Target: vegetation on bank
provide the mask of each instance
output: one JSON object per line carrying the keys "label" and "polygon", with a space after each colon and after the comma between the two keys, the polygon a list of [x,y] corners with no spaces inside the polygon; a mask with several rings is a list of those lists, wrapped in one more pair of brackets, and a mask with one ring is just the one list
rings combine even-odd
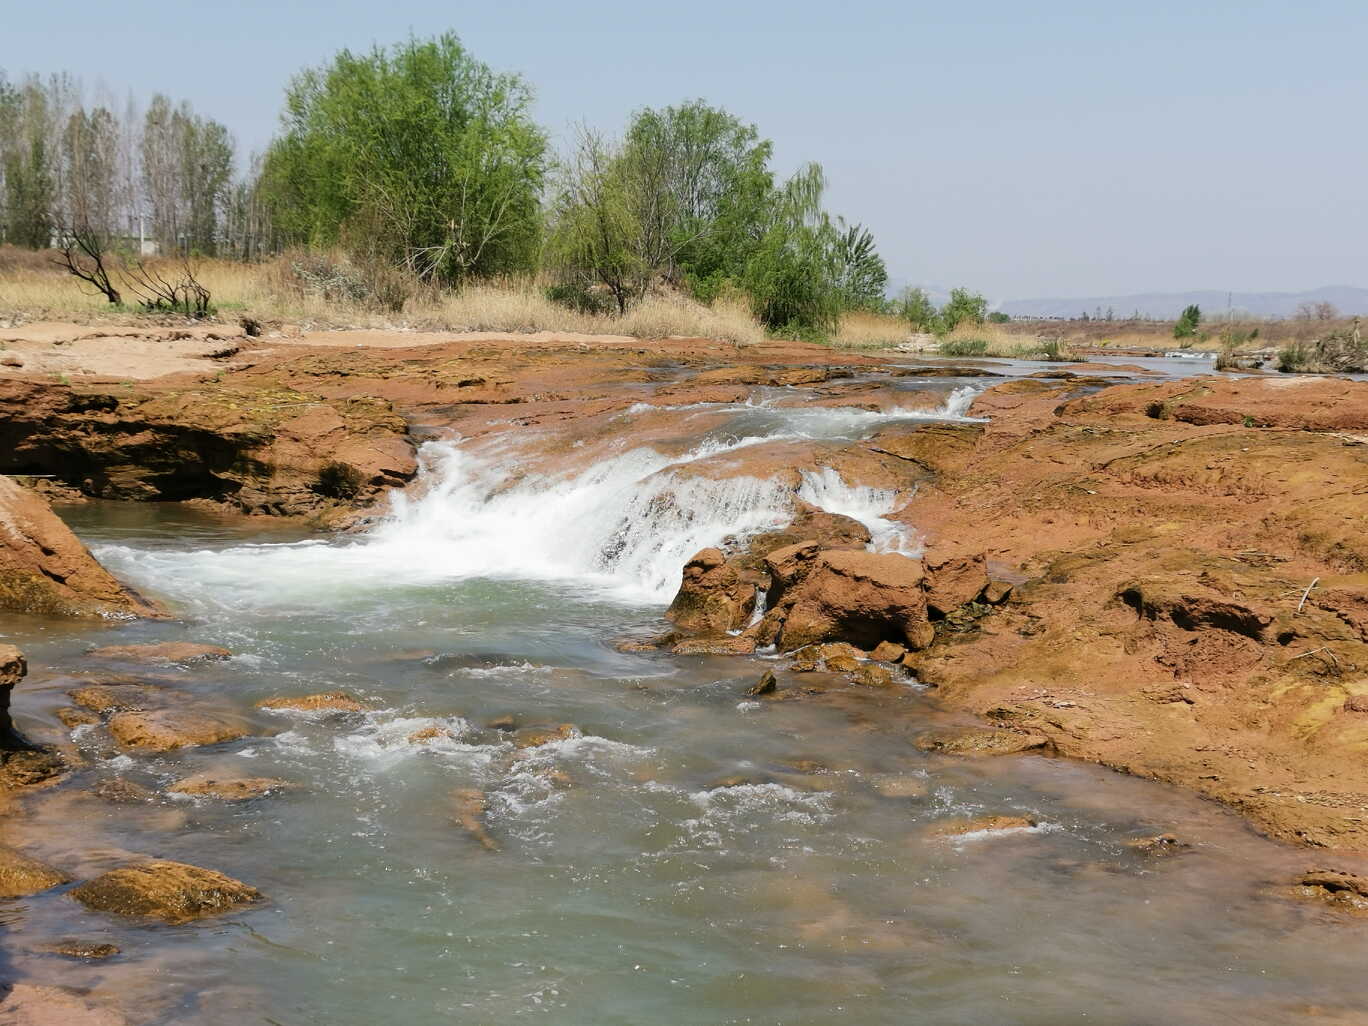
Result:
{"label": "vegetation on bank", "polygon": [[[530,117],[531,89],[519,75],[494,72],[448,34],[361,53],[342,51],[326,64],[300,72],[288,86],[279,135],[241,174],[234,170],[234,145],[224,126],[158,94],[144,111],[111,103],[85,104],[79,82],[67,75],[0,82],[0,241],[32,249],[67,248],[69,270],[119,310],[129,281],[155,276],[171,256],[181,260],[174,282],[215,278],[207,259],[243,260],[288,267],[326,299],[407,319],[460,300],[449,294],[506,282],[521,302],[532,282],[568,321],[624,321],[643,303],[710,308],[726,319],[742,306],[767,331],[815,339],[840,335],[843,316],[882,309],[888,276],[871,232],[826,210],[822,169],[811,163],[784,181],[771,168],[772,147],[755,126],[701,101],[636,112],[618,140],[585,129],[568,156],[553,155],[547,133]],[[216,305],[237,301],[211,289]]]}

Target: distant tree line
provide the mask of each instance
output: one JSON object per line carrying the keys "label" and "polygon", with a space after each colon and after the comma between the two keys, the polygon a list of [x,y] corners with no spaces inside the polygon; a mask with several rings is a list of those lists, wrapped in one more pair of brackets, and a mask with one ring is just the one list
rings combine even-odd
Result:
{"label": "distant tree line", "polygon": [[272,244],[267,211],[251,175],[237,174],[234,141],[223,124],[195,113],[189,105],[158,93],[143,110],[134,103],[85,103],[80,83],[69,75],[29,76],[13,82],[0,70],[0,241],[36,249],[56,244],[75,226],[89,231],[108,248],[128,247],[142,237],[155,243],[160,252],[251,258]]}
{"label": "distant tree line", "polygon": [[531,90],[519,75],[493,72],[450,34],[360,53],[342,51],[330,63],[298,73],[287,89],[280,131],[261,158],[238,167],[234,141],[224,125],[160,94],[146,105],[84,102],[80,84],[69,75],[0,80],[0,241],[36,248],[63,244],[76,229],[106,248],[126,249],[146,236],[164,253],[254,259],[295,247],[340,251],[377,278],[401,274],[416,287],[459,287],[467,281],[511,274],[542,274],[554,298],[572,305],[624,311],[654,287],[678,289],[706,302],[735,293],[772,329],[811,334],[829,333],[845,310],[886,310],[887,272],[870,230],[827,211],[822,168],[810,163],[783,180],[771,168],[772,146],[749,122],[701,101],[636,112],[617,139],[584,128],[565,158],[553,156],[547,133],[530,117]]}

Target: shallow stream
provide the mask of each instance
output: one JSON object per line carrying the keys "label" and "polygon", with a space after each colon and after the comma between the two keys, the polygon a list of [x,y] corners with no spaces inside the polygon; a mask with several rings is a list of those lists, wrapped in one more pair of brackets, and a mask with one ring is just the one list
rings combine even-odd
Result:
{"label": "shallow stream", "polygon": [[[1274,887],[1314,859],[1257,837],[1235,816],[1177,790],[1040,755],[962,761],[918,752],[910,739],[928,726],[956,722],[911,680],[888,692],[807,674],[827,690],[795,700],[748,701],[743,692],[772,661],[619,653],[612,644],[626,630],[655,626],[686,558],[704,544],[785,522],[789,498],[764,481],[676,479],[670,467],[756,437],[857,437],[888,416],[754,406],[727,410],[684,458],[628,449],[561,480],[509,478],[511,468],[442,443],[425,452],[430,487],[366,537],[324,542],[156,506],[85,505],[63,512],[109,568],[172,605],[183,621],[81,631],[32,620],[12,632],[36,667],[77,667],[90,645],[185,639],[223,644],[236,654],[224,663],[155,672],[170,684],[231,705],[253,723],[258,736],[219,748],[151,757],[120,755],[99,728],[78,728],[73,742],[89,762],[73,784],[35,806],[31,849],[83,877],[140,852],[217,868],[259,887],[270,901],[251,910],[181,928],[126,925],[93,915],[57,892],[3,904],[9,976],[98,989],[161,1024],[371,1026],[376,1023],[738,1024],[931,1023],[1278,1024],[1368,1013],[1368,933],[1324,910],[1290,901]],[[189,799],[111,805],[89,790],[115,776],[155,789],[209,767],[287,779],[296,789],[242,805]],[[879,546],[915,551],[916,535],[895,521],[894,497],[811,475],[802,498],[867,521]],[[20,727],[51,738],[70,678],[47,670],[22,689]],[[373,711],[339,716],[263,713],[259,699],[334,690],[361,697]],[[944,839],[932,831],[943,820],[998,814],[1028,816],[1034,828]],[[509,714],[521,724],[575,725],[570,737],[520,752],[489,722]],[[60,936],[114,942],[123,953],[106,963],[77,964],[38,950]],[[456,790],[484,792],[492,852],[458,824]],[[1174,857],[1149,857],[1126,842],[1169,830],[1192,846]],[[954,399],[940,415],[961,417],[966,403]]]}

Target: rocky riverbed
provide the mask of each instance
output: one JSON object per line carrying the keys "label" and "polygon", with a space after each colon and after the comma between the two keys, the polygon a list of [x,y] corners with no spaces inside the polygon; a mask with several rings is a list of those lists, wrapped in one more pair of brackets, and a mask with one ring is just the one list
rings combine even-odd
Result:
{"label": "rocky riverbed", "polygon": [[[946,363],[780,342],[741,348],[709,341],[323,334],[289,338],[208,340],[164,375],[51,377],[35,340],[29,366],[0,377],[0,503],[0,643],[16,726],[3,757],[12,803],[2,877],[13,895],[45,896],[9,925],[12,943],[136,946],[150,927],[247,914],[296,936],[304,921],[331,932],[338,922],[290,909],[316,886],[233,849],[249,836],[272,852],[292,834],[269,810],[321,789],[317,813],[291,828],[338,839],[346,818],[427,836],[397,811],[431,787],[445,788],[443,819],[488,858],[531,858],[553,836],[558,858],[598,848],[546,810],[586,800],[604,824],[640,806],[665,830],[672,787],[707,795],[702,819],[735,813],[778,846],[812,847],[826,824],[846,822],[880,864],[965,838],[1022,837],[1068,861],[1093,834],[1129,853],[1098,866],[1172,855],[1192,873],[1235,872],[1212,845],[1257,869],[1241,887],[1252,907],[1323,910],[1326,928],[1349,929],[1368,898],[1368,676],[1368,383],[1311,377],[1174,377],[1163,365]],[[866,867],[853,900],[828,908],[833,879],[807,855],[784,893],[815,917],[796,934],[809,956],[838,933],[906,956],[917,946],[900,911],[878,928],[879,872]],[[151,943],[139,970],[89,955],[110,1000],[91,1000],[91,974],[17,956],[29,991],[61,986],[69,1023],[128,1015],[169,955]],[[1095,774],[1042,785],[1062,757],[1150,779],[1139,821],[1074,823],[1039,787],[1080,808],[1114,787]],[[358,755],[401,770],[405,788],[364,813],[324,778]],[[274,1007],[279,990],[207,1009],[170,988],[150,1021],[227,1021],[239,1008]],[[1217,800],[1278,844],[1244,840],[1157,785]],[[742,858],[729,885],[779,930],[774,893],[752,890],[760,866]],[[763,759],[729,760],[710,747],[725,710]],[[877,1018],[904,986],[863,982],[843,997]],[[1246,1021],[1303,1014],[1295,985]],[[1023,909],[1056,901],[1029,858],[1011,886],[1042,889]],[[579,992],[564,1021],[584,1021],[584,972],[565,970],[561,985]],[[86,938],[41,938],[43,929],[122,923]],[[127,513],[107,500],[151,502],[166,527]],[[1031,996],[1045,1022],[1083,1007]],[[1343,1015],[1368,993],[1326,984]],[[665,695],[681,722],[657,723],[649,709]],[[820,857],[864,866],[859,844]],[[604,708],[604,688],[628,687],[620,712]],[[634,1021],[682,1021],[643,1003]],[[680,765],[662,746],[701,746]],[[1205,1004],[1167,1018],[1208,1022]],[[879,977],[881,962],[836,962]],[[93,542],[93,556],[49,503]],[[973,778],[989,800],[964,801]]]}

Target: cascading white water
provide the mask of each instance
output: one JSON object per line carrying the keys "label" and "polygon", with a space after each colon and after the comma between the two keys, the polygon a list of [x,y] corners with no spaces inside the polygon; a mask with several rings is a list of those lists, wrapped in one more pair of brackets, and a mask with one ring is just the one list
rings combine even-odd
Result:
{"label": "cascading white water", "polygon": [[[795,492],[783,482],[739,475],[717,479],[689,472],[691,464],[763,442],[839,437],[897,419],[962,419],[975,393],[966,387],[952,393],[942,411],[869,411],[821,408],[764,409],[768,421],[754,433],[708,438],[682,457],[668,457],[647,446],[619,453],[568,475],[513,477],[518,462],[481,459],[452,442],[428,443],[422,453],[424,484],[413,497],[396,494],[392,515],[362,540],[343,544],[258,545],[185,553],[103,546],[100,557],[133,578],[193,596],[209,591],[234,605],[263,606],[325,603],[375,589],[467,578],[514,578],[573,582],[625,602],[666,603],[677,589],[681,565],[700,548],[785,525],[792,517]],[[831,469],[804,472],[796,496],[823,509],[853,517],[870,528],[875,549],[909,552],[906,528],[888,519],[899,497],[891,491],[848,485]]]}

